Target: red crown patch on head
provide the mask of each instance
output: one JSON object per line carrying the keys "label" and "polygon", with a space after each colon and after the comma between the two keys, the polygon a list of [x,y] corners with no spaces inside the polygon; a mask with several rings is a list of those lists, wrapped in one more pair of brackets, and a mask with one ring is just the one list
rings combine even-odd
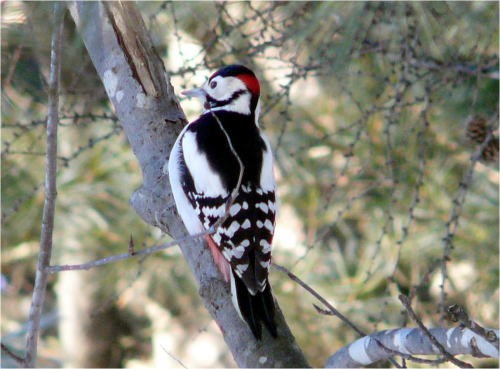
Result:
{"label": "red crown patch on head", "polygon": [[246,74],[241,74],[236,77],[243,81],[249,90],[251,91],[253,95],[259,96],[260,94],[260,85],[256,77],[252,75]]}

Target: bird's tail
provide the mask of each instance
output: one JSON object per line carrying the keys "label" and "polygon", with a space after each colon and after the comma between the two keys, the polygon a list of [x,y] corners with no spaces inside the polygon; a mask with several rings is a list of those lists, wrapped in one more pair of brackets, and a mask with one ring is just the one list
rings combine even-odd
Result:
{"label": "bird's tail", "polygon": [[248,325],[256,339],[260,340],[262,337],[262,328],[261,323],[263,323],[271,335],[275,338],[277,337],[277,330],[274,316],[275,306],[270,284],[266,280],[266,286],[264,290],[253,295],[249,291],[241,279],[231,269],[231,286],[233,303],[240,316]]}

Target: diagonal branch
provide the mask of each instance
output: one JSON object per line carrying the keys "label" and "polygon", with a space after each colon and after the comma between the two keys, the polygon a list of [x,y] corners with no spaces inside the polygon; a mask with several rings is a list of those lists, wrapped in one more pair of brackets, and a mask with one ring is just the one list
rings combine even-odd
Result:
{"label": "diagonal branch", "polygon": [[[297,283],[308,292],[317,299],[325,306],[329,309],[325,311],[314,304],[313,305],[318,312],[327,315],[332,315],[336,316],[343,322],[355,331],[359,336],[365,336],[366,334],[345,316],[341,313],[322,296],[316,291],[308,285],[292,272],[286,268],[282,266],[273,263],[273,267],[281,272],[285,274],[291,279]],[[375,338],[374,342],[378,345],[378,347],[386,352],[391,351]],[[386,358],[397,367],[402,367],[390,356]]]}
{"label": "diagonal branch", "polygon": [[[444,357],[429,360],[416,357],[413,355],[435,355],[441,353],[436,345],[429,339],[429,335],[423,330],[419,328],[400,328],[396,329],[384,330],[361,338],[342,348],[329,357],[326,364],[327,368],[354,368],[367,366],[386,359],[391,356],[397,355],[409,360],[435,367],[449,360]],[[462,354],[472,355],[476,357],[487,357],[498,358],[498,351],[492,343],[468,329],[460,327],[453,328],[431,328],[427,330],[446,351],[455,355]],[[382,344],[385,349],[380,349]]]}
{"label": "diagonal branch", "polygon": [[[325,306],[328,308],[328,314],[336,316],[352,329],[360,336],[365,336],[366,334],[346,317],[341,313],[323,297],[311,287],[304,282],[297,276],[292,272],[286,268],[280,265],[273,263],[273,267],[279,271],[287,275],[289,278],[297,283],[308,292],[317,299]],[[317,306],[313,304],[317,310],[321,310]]]}
{"label": "diagonal branch", "polygon": [[1,348],[1,351],[6,355],[16,362],[20,367],[23,367],[25,364],[25,358],[18,355],[11,349],[8,347],[3,343],[0,344]]}
{"label": "diagonal branch", "polygon": [[[453,199],[451,211],[446,224],[446,235],[442,238],[443,248],[443,253],[441,261],[441,280],[439,285],[440,289],[440,295],[439,310],[441,314],[441,322],[443,322],[446,314],[446,310],[445,305],[447,297],[446,287],[448,280],[448,264],[451,260],[451,256],[453,249],[454,236],[458,229],[460,216],[475,172],[475,167],[481,158],[485,149],[493,137],[493,130],[490,129],[486,135],[483,141],[472,154],[470,158],[470,165],[460,181],[458,189]],[[497,113],[494,119],[492,118],[489,125],[492,126],[491,123],[498,121],[498,114]]]}

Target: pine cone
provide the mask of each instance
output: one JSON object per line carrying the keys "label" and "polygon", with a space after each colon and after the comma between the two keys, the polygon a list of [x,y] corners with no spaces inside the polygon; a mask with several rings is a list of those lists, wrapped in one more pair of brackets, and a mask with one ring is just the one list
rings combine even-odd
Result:
{"label": "pine cone", "polygon": [[[466,135],[469,140],[478,145],[482,145],[484,141],[487,137],[489,132],[489,128],[487,124],[487,120],[483,117],[479,116],[473,116],[467,124],[466,131]],[[491,135],[488,141],[481,154],[480,161],[484,163],[499,163],[499,140],[497,135]]]}
{"label": "pine cone", "polygon": [[486,163],[499,163],[499,143],[498,138],[497,136],[493,136],[489,141],[487,145],[484,149],[481,156],[481,160]]}
{"label": "pine cone", "polygon": [[473,116],[467,124],[466,130],[466,134],[467,138],[473,142],[478,144],[482,144],[486,137],[488,132],[487,123],[485,118],[480,116]]}

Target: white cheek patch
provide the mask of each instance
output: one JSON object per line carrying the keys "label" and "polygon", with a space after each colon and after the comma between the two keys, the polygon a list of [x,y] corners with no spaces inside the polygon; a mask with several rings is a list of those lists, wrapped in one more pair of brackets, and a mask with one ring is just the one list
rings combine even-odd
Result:
{"label": "white cheek patch", "polygon": [[233,77],[226,77],[224,78],[220,77],[216,77],[210,82],[217,82],[217,86],[215,89],[211,89],[209,83],[206,89],[210,96],[217,100],[227,100],[237,91],[243,90],[247,90],[246,86],[239,78]]}
{"label": "white cheek patch", "polygon": [[[228,100],[233,97],[234,94],[239,91],[245,91],[238,96],[239,97],[233,99],[230,103],[220,107],[211,108],[207,111],[214,111],[221,110],[232,111],[243,114],[250,114],[251,95],[246,85],[239,78],[233,77],[221,77],[217,76],[204,86],[204,89],[209,96],[215,100],[220,101]],[[214,89],[210,88],[210,83],[217,82],[217,87]]]}
{"label": "white cheek patch", "polygon": [[208,197],[216,197],[220,196],[224,197],[228,195],[228,194],[223,185],[221,178],[217,173],[213,171],[209,164],[206,156],[198,150],[196,142],[196,134],[188,130],[184,135],[182,142],[182,149],[187,167],[193,178],[196,191],[203,194]]}

